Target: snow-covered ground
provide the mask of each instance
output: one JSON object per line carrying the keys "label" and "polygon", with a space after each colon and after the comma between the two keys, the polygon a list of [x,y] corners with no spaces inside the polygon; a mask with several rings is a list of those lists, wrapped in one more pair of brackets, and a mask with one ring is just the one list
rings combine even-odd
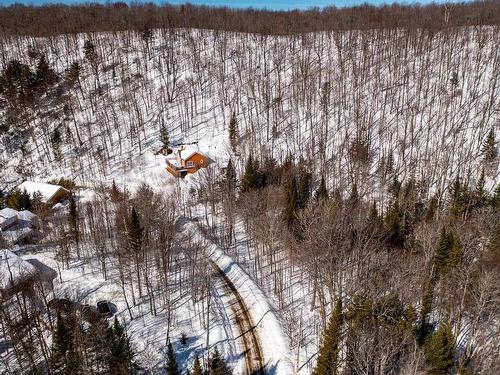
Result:
{"label": "snow-covered ground", "polygon": [[[500,94],[498,82],[499,41],[497,28],[461,29],[429,39],[400,31],[372,32],[321,33],[296,37],[265,37],[233,33],[217,33],[205,30],[175,30],[175,36],[157,29],[148,52],[136,32],[106,33],[45,38],[16,37],[2,44],[1,69],[14,57],[34,66],[37,60],[25,56],[29,45],[40,51],[61,76],[73,60],[81,63],[81,89],[70,90],[59,103],[47,98],[32,114],[33,133],[21,149],[15,134],[0,135],[0,188],[13,187],[27,178],[43,182],[55,177],[75,178],[81,187],[82,202],[90,200],[99,186],[115,182],[119,188],[134,191],[144,183],[185,203],[201,178],[200,174],[177,180],[165,171],[164,157],[152,154],[158,145],[160,124],[165,123],[172,143],[198,141],[198,148],[216,161],[216,174],[232,157],[241,173],[246,154],[269,155],[281,161],[289,154],[309,160],[317,181],[320,171],[326,174],[330,188],[348,192],[352,183],[362,181],[367,185],[358,187],[361,194],[383,201],[385,193],[379,170],[392,154],[394,175],[403,180],[411,175],[422,181],[425,194],[445,187],[459,173],[473,183],[482,169],[481,145],[490,128],[498,129]],[[196,353],[205,356],[207,329],[202,302],[195,301],[174,275],[170,288],[173,298],[171,317],[165,307],[150,315],[147,300],[140,300],[130,309],[134,318],[130,320],[116,268],[104,280],[96,259],[73,263],[65,270],[57,259],[55,247],[17,252],[25,259],[37,259],[58,272],[53,295],[91,305],[104,298],[116,305],[118,318],[124,321],[140,362],[146,369],[160,369],[164,365],[167,334],[172,342],[183,370],[189,367]],[[266,363],[282,375],[308,374],[314,362],[320,335],[312,322],[320,319],[317,311],[310,311],[311,299],[298,274],[284,301],[287,308],[277,309],[279,302],[272,292],[270,268],[254,269],[252,251],[246,244],[242,223],[237,226],[237,244],[228,258],[216,245],[208,243],[193,226],[186,230],[206,246],[207,255],[220,266],[238,288],[249,307],[261,339]],[[245,368],[224,290],[213,284],[208,348],[216,344],[238,373]],[[99,79],[103,95],[96,94],[95,78],[81,48],[88,37],[94,41],[100,58]],[[364,167],[352,162],[352,142],[357,139],[368,139],[370,162]],[[236,113],[241,141],[236,155],[230,151],[227,126],[231,112]],[[49,138],[56,127],[63,131],[62,160],[55,159]],[[497,163],[487,174],[487,188],[491,189],[499,174]],[[166,73],[172,52],[179,70],[175,74]],[[449,74],[457,70],[460,79],[457,88],[450,85]],[[290,342],[290,331],[301,331],[301,342]],[[168,100],[174,78],[177,84],[173,100]],[[186,346],[178,340],[183,331],[189,337]],[[181,248],[176,270],[183,265]],[[70,105],[71,113],[64,114],[64,105]],[[184,204],[184,210],[198,211]]]}

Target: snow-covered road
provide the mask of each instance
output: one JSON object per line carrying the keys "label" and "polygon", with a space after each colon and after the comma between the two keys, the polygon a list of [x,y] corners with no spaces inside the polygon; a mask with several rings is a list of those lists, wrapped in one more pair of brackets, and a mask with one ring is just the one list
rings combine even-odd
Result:
{"label": "snow-covered road", "polygon": [[[260,351],[263,364],[264,372],[276,375],[292,375],[296,373],[293,364],[292,358],[287,339],[277,314],[271,303],[259,287],[243,269],[228,256],[224,252],[220,247],[204,237],[196,223],[190,221],[185,224],[185,228],[193,238],[197,238],[200,242],[205,244],[205,251],[210,260],[215,264],[220,271],[228,286],[232,289],[232,293],[237,295],[247,312],[250,329],[254,336],[248,345],[252,347],[252,352]],[[258,354],[250,354],[255,358]],[[249,331],[247,327],[243,332]]]}

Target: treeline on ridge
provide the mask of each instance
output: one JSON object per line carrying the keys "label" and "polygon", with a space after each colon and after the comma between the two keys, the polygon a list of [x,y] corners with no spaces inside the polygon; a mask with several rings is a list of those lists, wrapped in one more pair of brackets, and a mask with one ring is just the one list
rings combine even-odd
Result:
{"label": "treeline on ridge", "polygon": [[277,35],[285,35],[318,31],[385,28],[424,28],[435,31],[451,27],[477,25],[500,25],[500,1],[495,0],[453,4],[407,5],[394,4],[379,6],[364,4],[360,6],[341,8],[334,7],[316,8],[305,10],[279,11],[248,9],[232,9],[225,7],[196,6],[191,4],[177,5],[164,4],[158,5],[151,3],[129,5],[123,2],[100,4],[69,5],[57,4],[38,6],[18,4],[7,7],[0,7],[0,34],[11,35],[49,36],[72,33],[112,31],[151,28],[173,28],[186,27]]}

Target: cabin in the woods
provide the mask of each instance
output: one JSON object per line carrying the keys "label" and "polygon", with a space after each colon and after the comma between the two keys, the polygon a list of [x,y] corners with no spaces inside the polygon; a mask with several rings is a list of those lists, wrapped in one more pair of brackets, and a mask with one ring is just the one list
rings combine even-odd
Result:
{"label": "cabin in the woods", "polygon": [[166,170],[175,177],[184,177],[188,174],[192,174],[196,172],[201,168],[205,168],[213,162],[213,160],[198,149],[189,145],[181,145],[176,148],[173,151],[166,159]]}
{"label": "cabin in the woods", "polygon": [[68,197],[69,191],[63,187],[58,185],[51,184],[38,182],[29,181],[25,181],[17,187],[21,191],[27,191],[32,197],[35,195],[39,196],[42,202],[50,205],[54,205],[58,203],[62,200]]}

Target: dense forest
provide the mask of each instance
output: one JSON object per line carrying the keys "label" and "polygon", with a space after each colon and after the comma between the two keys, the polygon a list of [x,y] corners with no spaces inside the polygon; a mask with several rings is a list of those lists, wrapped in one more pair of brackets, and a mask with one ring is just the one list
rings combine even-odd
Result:
{"label": "dense forest", "polygon": [[[30,278],[14,285],[13,271],[8,263],[9,287],[0,290],[0,372],[40,374],[116,374],[153,373],[211,375],[236,373],[291,375],[282,365],[301,375],[500,374],[500,159],[498,141],[500,130],[500,2],[488,1],[458,4],[337,8],[284,12],[146,4],[16,6],[0,7],[0,208],[32,211],[40,220],[36,241],[12,244],[0,231],[0,254],[8,249],[24,260],[33,258],[55,271],[52,281]],[[159,149],[173,149],[183,143],[194,144],[213,159],[212,165],[182,179],[167,174]],[[70,193],[56,209],[15,186],[28,179],[62,186]],[[91,305],[101,298],[115,303],[114,318],[102,318]],[[252,362],[238,354],[241,336],[247,349],[248,341],[261,341]],[[283,358],[274,352],[269,336],[284,333]],[[249,338],[237,330],[243,315],[257,335]],[[280,324],[274,332],[266,331],[269,315]],[[257,315],[263,297],[270,308]],[[227,273],[218,261],[230,259]],[[245,289],[261,289],[257,297]],[[245,287],[238,279],[255,281]],[[232,278],[233,267],[242,271]]]}
{"label": "dense forest", "polygon": [[145,28],[194,28],[255,33],[270,35],[285,35],[323,31],[332,31],[386,28],[423,28],[435,31],[460,26],[500,25],[500,3],[496,0],[488,0],[458,3],[422,5],[401,5],[397,4],[378,6],[365,5],[339,8],[334,7],[314,8],[304,11],[273,11],[253,9],[237,9],[197,6],[189,3],[178,6],[166,4],[158,5],[151,3],[136,3],[114,2],[107,4],[29,6],[20,4],[0,8],[0,33],[7,35],[20,35],[47,36],[71,33],[79,33],[105,31],[143,30]]}

